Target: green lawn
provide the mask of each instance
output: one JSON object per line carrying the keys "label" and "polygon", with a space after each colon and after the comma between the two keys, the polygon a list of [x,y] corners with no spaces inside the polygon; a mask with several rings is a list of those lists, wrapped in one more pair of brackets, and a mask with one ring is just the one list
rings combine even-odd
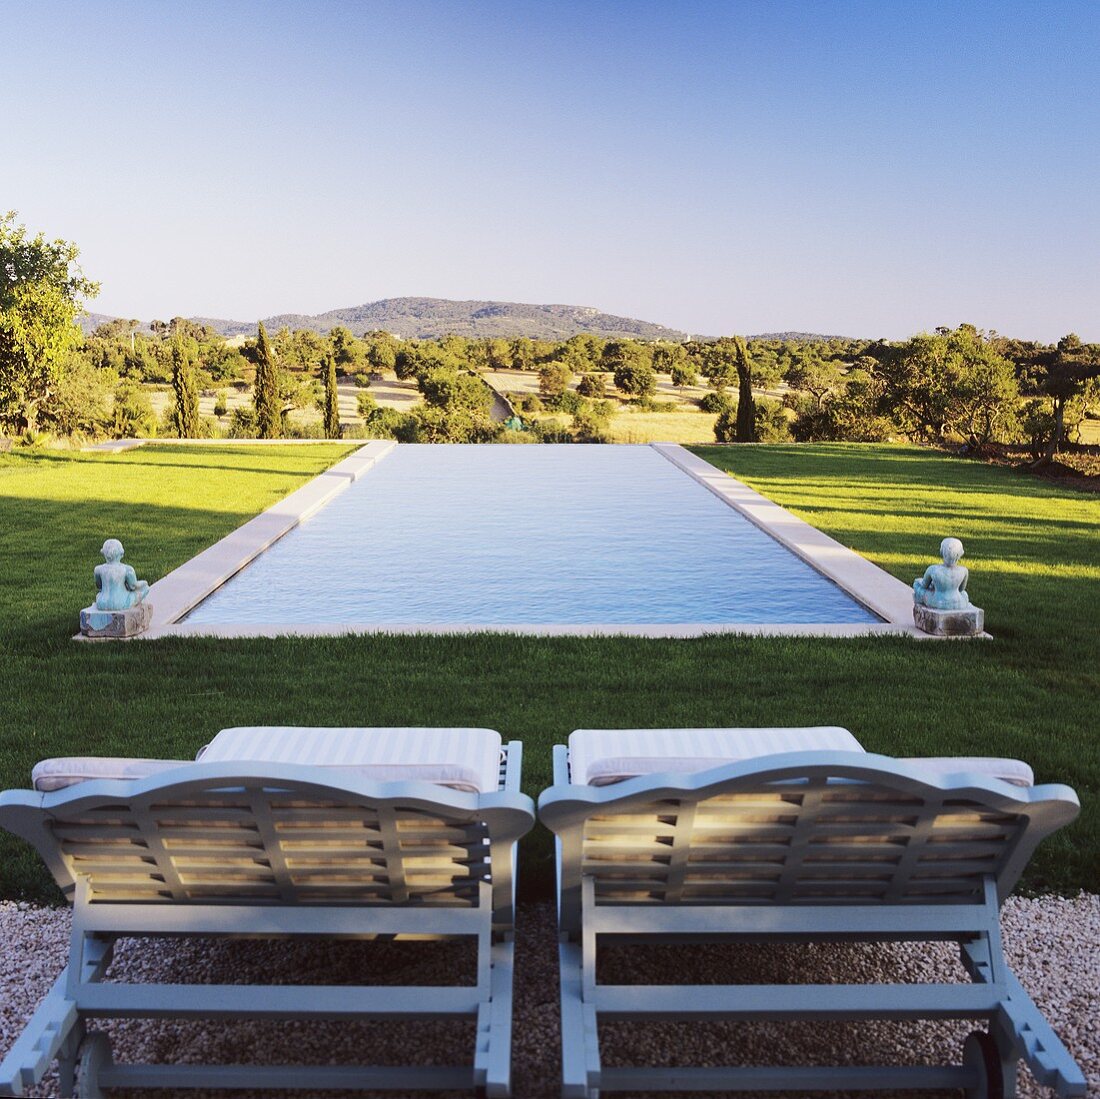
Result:
{"label": "green lawn", "polygon": [[[0,656],[5,670],[0,705],[0,783],[25,787],[31,765],[42,756],[89,753],[189,757],[220,728],[240,723],[486,725],[525,742],[525,785],[532,794],[550,782],[550,746],[576,727],[843,724],[871,749],[904,755],[992,753],[1025,757],[1043,780],[1067,781],[1077,788],[1085,807],[1081,821],[1041,849],[1026,882],[1031,889],[1095,889],[1100,876],[1100,755],[1094,744],[1100,555],[1100,500],[1014,473],[909,448],[847,445],[700,448],[700,452],[907,580],[923,570],[944,534],[958,534],[967,545],[973,597],[985,607],[994,642],[940,643],[891,638],[848,640],[716,637],[693,640],[477,637],[373,637],[227,641],[176,638],[152,643],[81,645],[70,641],[79,608],[91,599],[91,571],[104,536],[120,536],[141,576],[155,579],[336,459],[342,452],[335,446],[273,448],[146,448],[119,455],[0,454]],[[36,859],[12,839],[0,841],[0,896],[55,897]],[[527,842],[521,862],[525,893],[550,891],[550,844],[541,829]]]}

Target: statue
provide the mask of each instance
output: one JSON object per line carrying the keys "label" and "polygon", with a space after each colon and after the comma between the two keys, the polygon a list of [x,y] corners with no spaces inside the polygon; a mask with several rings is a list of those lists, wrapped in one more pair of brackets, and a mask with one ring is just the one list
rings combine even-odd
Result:
{"label": "statue", "polygon": [[112,538],[105,541],[101,551],[105,562],[94,569],[96,592],[96,602],[80,611],[80,628],[82,637],[99,639],[132,637],[146,630],[152,621],[153,607],[147,599],[150,588],[148,582],[138,579],[134,568],[121,562],[125,550],[120,541]]}
{"label": "statue", "polygon": [[965,551],[960,539],[948,537],[941,542],[940,548],[943,564],[930,566],[925,572],[923,577],[913,580],[914,599],[915,604],[938,610],[962,610],[970,607],[970,599],[965,589],[968,577],[968,568],[957,564]]}
{"label": "statue", "polygon": [[95,607],[102,611],[122,611],[141,603],[148,593],[149,585],[146,581],[138,580],[134,568],[120,563],[125,551],[118,539],[109,539],[104,542],[101,552],[106,563],[95,567],[94,573],[97,592]]}
{"label": "statue", "polygon": [[972,605],[967,591],[968,569],[958,563],[964,552],[961,540],[950,537],[941,541],[940,550],[943,563],[930,566],[921,578],[913,580],[914,605],[913,610],[915,625],[921,632],[936,636],[974,636],[982,634],[984,629],[984,610]]}

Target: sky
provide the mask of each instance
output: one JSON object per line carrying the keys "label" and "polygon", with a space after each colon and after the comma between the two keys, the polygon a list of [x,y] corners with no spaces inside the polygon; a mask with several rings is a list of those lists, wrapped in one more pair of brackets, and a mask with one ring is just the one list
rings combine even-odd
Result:
{"label": "sky", "polygon": [[1069,331],[1100,339],[1100,2],[773,0],[405,0],[401,2],[0,2],[0,209],[14,209],[29,229],[77,242],[85,272],[103,285],[95,311],[145,319],[195,315],[247,320],[282,312],[310,313],[405,295],[586,305],[704,335],[792,330],[895,339],[961,321],[1021,338],[1054,340]]}

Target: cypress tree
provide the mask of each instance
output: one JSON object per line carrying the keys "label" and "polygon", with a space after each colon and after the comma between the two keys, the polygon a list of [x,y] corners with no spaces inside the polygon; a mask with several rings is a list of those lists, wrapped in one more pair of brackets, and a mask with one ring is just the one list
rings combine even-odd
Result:
{"label": "cypress tree", "polygon": [[338,397],[335,358],[331,352],[326,355],[324,381],[324,401],[323,412],[325,438],[336,439],[341,438],[341,429],[338,404]]}
{"label": "cypress tree", "polygon": [[179,438],[195,438],[201,436],[201,421],[199,413],[199,396],[193,368],[181,340],[177,339],[172,347],[172,383],[175,396],[175,419]]}
{"label": "cypress tree", "polygon": [[257,421],[258,437],[267,439],[282,437],[282,413],[278,372],[263,322],[259,324],[255,353],[256,369],[254,388],[254,405]]}
{"label": "cypress tree", "polygon": [[736,418],[736,442],[756,442],[755,408],[751,385],[752,379],[751,366],[744,340],[740,336],[734,337],[737,371],[739,383],[738,403]]}

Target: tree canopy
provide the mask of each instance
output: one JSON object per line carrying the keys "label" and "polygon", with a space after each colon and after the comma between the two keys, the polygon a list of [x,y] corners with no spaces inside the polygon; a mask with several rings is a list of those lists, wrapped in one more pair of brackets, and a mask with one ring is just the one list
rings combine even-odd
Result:
{"label": "tree canopy", "polygon": [[15,211],[0,216],[0,423],[33,430],[42,418],[50,419],[54,411],[52,406],[72,351],[82,339],[75,322],[82,312],[85,300],[98,294],[98,284],[86,278],[76,264],[80,252],[74,243],[58,239],[49,242],[41,232],[30,238],[24,225],[17,224]]}

